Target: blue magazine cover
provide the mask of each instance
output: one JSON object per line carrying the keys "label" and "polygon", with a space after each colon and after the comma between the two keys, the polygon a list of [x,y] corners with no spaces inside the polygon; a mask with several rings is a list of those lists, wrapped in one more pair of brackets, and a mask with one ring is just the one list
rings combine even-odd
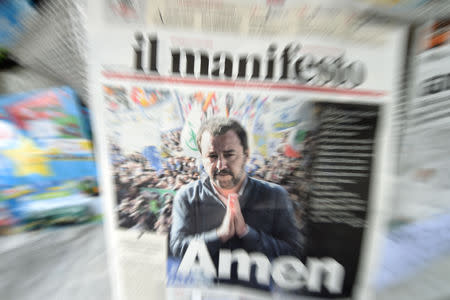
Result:
{"label": "blue magazine cover", "polygon": [[[91,141],[88,134],[89,130],[88,124],[84,119],[79,101],[74,91],[68,87],[60,87],[24,93],[0,96],[0,201],[2,205],[4,218],[8,217],[3,226],[21,225],[37,218],[34,214],[30,219],[31,211],[39,211],[39,215],[46,216],[41,218],[47,220],[52,219],[47,215],[69,215],[73,213],[87,195],[94,195],[98,193],[96,178],[96,170]],[[77,221],[87,219],[80,215],[99,216],[99,209],[94,209],[95,213],[87,212],[79,207],[79,211],[71,216],[79,214],[81,218],[73,218]],[[42,225],[20,227],[27,229],[36,229],[46,226]],[[45,209],[36,209],[40,206],[47,207],[50,212],[44,213]],[[62,223],[53,221],[46,225],[52,225]],[[48,205],[52,201],[56,205]]]}

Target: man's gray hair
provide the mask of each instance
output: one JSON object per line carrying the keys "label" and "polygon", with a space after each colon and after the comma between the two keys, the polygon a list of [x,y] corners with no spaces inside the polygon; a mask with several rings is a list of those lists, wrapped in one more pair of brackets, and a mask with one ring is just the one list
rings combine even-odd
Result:
{"label": "man's gray hair", "polygon": [[206,132],[210,133],[213,136],[219,136],[224,134],[230,130],[233,130],[237,135],[243,147],[245,153],[248,149],[248,142],[247,135],[245,130],[239,122],[233,119],[221,117],[214,117],[205,121],[200,127],[197,133],[196,142],[197,142],[197,146],[201,154],[201,142],[203,134]]}

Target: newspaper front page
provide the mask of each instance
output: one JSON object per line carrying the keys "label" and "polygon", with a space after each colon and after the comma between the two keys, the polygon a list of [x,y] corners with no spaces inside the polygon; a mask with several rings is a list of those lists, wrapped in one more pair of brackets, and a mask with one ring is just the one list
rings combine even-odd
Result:
{"label": "newspaper front page", "polygon": [[[450,161],[448,155],[449,141],[447,137],[450,128],[449,93],[450,86],[448,82],[450,65],[450,22],[446,20],[432,20],[417,28],[416,33],[412,63],[412,84],[410,90],[410,101],[406,107],[407,115],[405,134],[402,141],[400,157],[399,182],[395,204],[398,208],[397,214],[392,217],[399,224],[425,219],[444,213],[449,210],[448,198]],[[404,209],[408,205],[408,210]]]}
{"label": "newspaper front page", "polygon": [[[450,87],[449,83],[450,57],[450,24],[448,20],[431,20],[416,28],[414,40],[411,47],[410,81],[408,102],[405,106],[405,127],[401,141],[398,173],[395,179],[395,189],[392,194],[392,210],[389,229],[384,245],[380,269],[376,282],[378,299],[399,299],[403,297],[420,299],[429,298],[445,298],[450,292],[449,286],[439,278],[445,278],[448,268],[450,241],[449,231],[450,189],[449,181],[450,163],[448,152],[450,145],[448,136],[450,131]],[[432,276],[433,280],[423,280]]]}
{"label": "newspaper front page", "polygon": [[88,11],[91,89],[103,190],[114,293],[119,299],[236,299],[310,297],[368,299],[369,274],[374,263],[381,223],[380,214],[387,191],[383,182],[389,172],[389,128],[392,104],[396,101],[399,69],[405,44],[405,27],[370,22],[351,6],[333,6],[332,2],[256,1],[243,3],[235,1],[154,1],[150,4],[142,1],[105,1],[91,4]]}

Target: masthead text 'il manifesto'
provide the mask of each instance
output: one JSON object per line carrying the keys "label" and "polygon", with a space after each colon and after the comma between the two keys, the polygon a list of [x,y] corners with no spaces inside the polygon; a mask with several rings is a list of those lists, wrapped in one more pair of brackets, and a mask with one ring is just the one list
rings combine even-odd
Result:
{"label": "masthead text 'il manifesto'", "polygon": [[[300,53],[302,46],[297,43],[291,43],[280,47],[274,43],[269,43],[265,54],[255,53],[241,53],[236,55],[226,51],[211,52],[203,49],[171,48],[170,53],[171,67],[168,71],[172,75],[185,77],[189,76],[227,80],[250,80],[295,83],[304,85],[338,87],[351,89],[359,86],[365,81],[367,73],[365,64],[360,61],[347,62],[342,54],[335,56],[326,56],[319,58],[309,53]],[[153,34],[145,35],[139,32],[135,34],[134,57],[133,65],[136,71],[147,72],[159,75],[158,60],[160,47],[157,35]]]}

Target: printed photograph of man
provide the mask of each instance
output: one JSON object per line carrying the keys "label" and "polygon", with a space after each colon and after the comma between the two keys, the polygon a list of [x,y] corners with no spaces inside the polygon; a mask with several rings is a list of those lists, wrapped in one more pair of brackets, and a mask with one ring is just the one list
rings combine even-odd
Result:
{"label": "printed photograph of man", "polygon": [[170,248],[172,255],[181,258],[192,240],[199,239],[205,243],[214,262],[217,266],[218,254],[220,249],[242,249],[249,253],[258,252],[266,255],[269,259],[284,255],[302,257],[303,241],[302,236],[296,221],[294,210],[288,192],[280,185],[251,177],[246,173],[246,164],[249,158],[249,149],[246,131],[237,121],[229,118],[222,118],[214,117],[205,121],[201,126],[197,134],[197,144],[199,149],[204,170],[207,176],[182,187],[177,193],[173,202],[173,208],[172,215],[173,221],[170,233]]}

